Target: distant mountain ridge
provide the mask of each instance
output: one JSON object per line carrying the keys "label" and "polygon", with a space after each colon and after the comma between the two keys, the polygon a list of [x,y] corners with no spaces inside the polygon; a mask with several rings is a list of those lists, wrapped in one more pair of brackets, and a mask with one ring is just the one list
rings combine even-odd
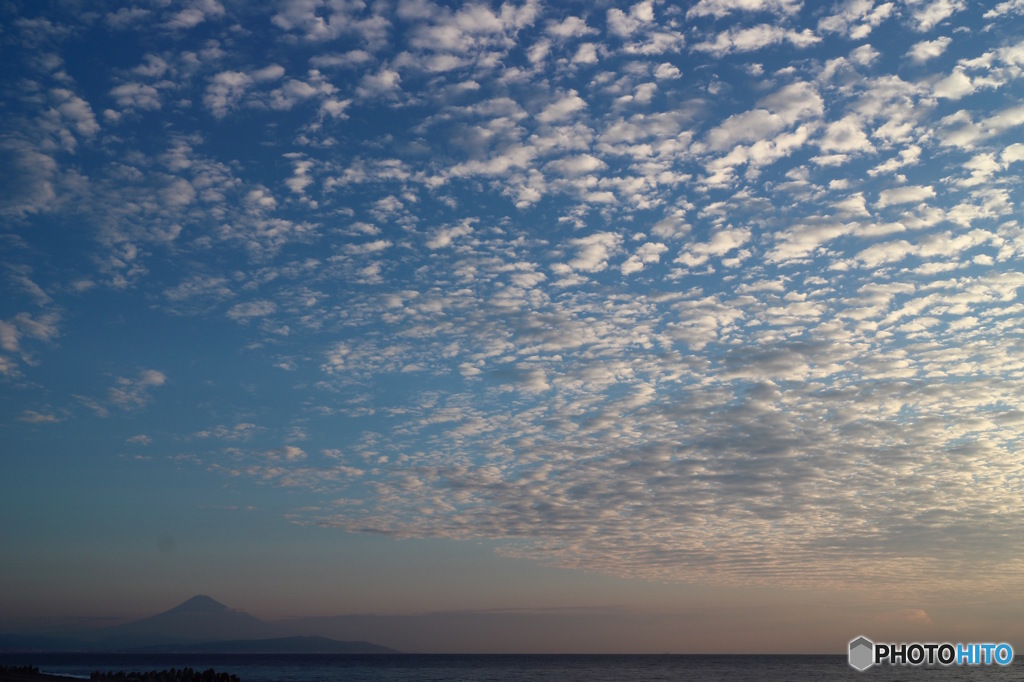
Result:
{"label": "distant mountain ridge", "polygon": [[79,637],[70,636],[54,637],[8,634],[0,636],[0,650],[14,651],[21,650],[137,652],[171,653],[330,653],[339,654],[362,653],[398,653],[393,649],[363,641],[343,641],[310,635],[282,625],[266,622],[243,611],[231,608],[206,595],[197,595],[171,609],[143,619],[82,633]]}

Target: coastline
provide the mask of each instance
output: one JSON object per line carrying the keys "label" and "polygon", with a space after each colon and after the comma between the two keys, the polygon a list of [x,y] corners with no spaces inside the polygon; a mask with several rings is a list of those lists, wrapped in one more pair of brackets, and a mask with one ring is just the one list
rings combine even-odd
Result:
{"label": "coastline", "polygon": [[0,682],[66,682],[76,680],[81,680],[82,678],[44,673],[37,670],[31,670],[12,668],[0,669]]}
{"label": "coastline", "polygon": [[0,666],[0,682],[62,682],[88,680],[92,682],[242,682],[236,675],[225,673],[219,673],[211,668],[204,671],[198,671],[188,667],[179,669],[175,668],[160,671],[138,672],[124,672],[98,671],[91,673],[89,677],[80,676],[58,675],[42,672],[37,667],[29,665],[20,667]]}

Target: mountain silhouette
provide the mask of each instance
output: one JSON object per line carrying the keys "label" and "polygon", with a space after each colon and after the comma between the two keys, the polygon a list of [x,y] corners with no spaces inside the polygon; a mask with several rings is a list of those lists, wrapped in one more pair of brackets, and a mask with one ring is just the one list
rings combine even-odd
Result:
{"label": "mountain silhouette", "polygon": [[196,595],[177,606],[164,613],[218,613],[230,610],[227,606],[206,595]]}
{"label": "mountain silhouette", "polygon": [[232,609],[206,595],[197,595],[175,607],[150,617],[105,629],[100,644],[103,648],[119,650],[216,641],[267,639],[287,637],[297,633],[283,627],[263,621],[243,611]]}

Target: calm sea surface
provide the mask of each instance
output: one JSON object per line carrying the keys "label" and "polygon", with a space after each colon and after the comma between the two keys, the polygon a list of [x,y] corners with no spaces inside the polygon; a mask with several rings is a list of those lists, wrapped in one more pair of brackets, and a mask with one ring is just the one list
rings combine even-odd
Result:
{"label": "calm sea surface", "polygon": [[766,682],[789,680],[994,680],[1024,680],[1024,663],[998,666],[916,668],[912,667],[874,667],[860,674],[848,666],[845,656],[785,655],[420,655],[416,654],[378,655],[168,655],[88,654],[0,654],[1,665],[33,665],[45,672],[86,677],[93,671],[144,671],[189,667],[200,670],[211,668],[239,676],[245,682],[454,681],[464,682],[545,681],[579,681],[744,680]]}

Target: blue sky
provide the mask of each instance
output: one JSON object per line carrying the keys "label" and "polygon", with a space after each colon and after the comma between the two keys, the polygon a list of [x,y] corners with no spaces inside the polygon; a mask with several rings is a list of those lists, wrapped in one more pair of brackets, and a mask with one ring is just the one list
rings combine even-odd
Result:
{"label": "blue sky", "polygon": [[[729,607],[723,634],[751,613],[859,606],[865,624],[973,633],[972,624],[1004,624],[1022,586],[1024,341],[1021,337],[1024,2],[731,0],[634,4],[317,0],[103,2],[8,2],[0,10],[0,173],[0,432],[3,440],[1,609],[12,616],[140,616],[201,592],[267,616],[534,608],[688,609],[706,600]],[[821,622],[796,614],[767,647],[792,649]],[[845,615],[831,619],[840,650],[847,640]]]}

